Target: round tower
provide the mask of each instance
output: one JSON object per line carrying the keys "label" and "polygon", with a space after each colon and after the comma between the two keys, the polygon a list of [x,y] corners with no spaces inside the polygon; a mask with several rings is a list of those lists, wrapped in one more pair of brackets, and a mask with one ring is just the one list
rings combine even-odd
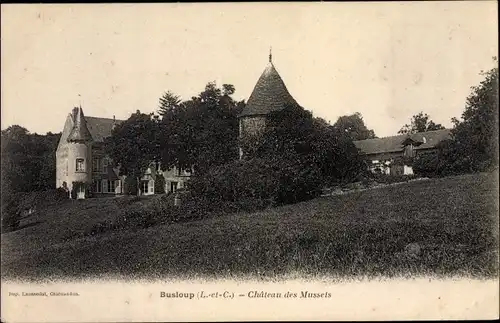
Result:
{"label": "round tower", "polygon": [[[288,105],[296,105],[297,103],[287,89],[281,77],[275,68],[272,62],[272,54],[270,51],[268,64],[256,84],[251,94],[245,107],[239,117],[239,134],[241,138],[247,135],[257,135],[264,130],[266,125],[267,115],[272,112],[282,110]],[[240,159],[242,156],[243,152],[240,148]]]}
{"label": "round tower", "polygon": [[[92,181],[92,137],[86,123],[83,113],[82,108],[73,108],[73,117],[74,125],[67,139],[68,145],[68,187],[70,191],[73,189],[73,182],[81,182],[86,183],[86,186],[91,185]],[[78,198],[85,198],[85,187],[77,187],[77,194]]]}

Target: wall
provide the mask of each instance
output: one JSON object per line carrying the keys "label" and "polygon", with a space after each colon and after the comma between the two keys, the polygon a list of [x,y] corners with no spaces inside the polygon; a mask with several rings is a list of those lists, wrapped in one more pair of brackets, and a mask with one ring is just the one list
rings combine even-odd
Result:
{"label": "wall", "polygon": [[189,172],[185,170],[181,170],[181,173],[176,167],[173,167],[173,168],[162,172],[163,175],[165,179],[165,192],[167,193],[171,193],[172,191],[172,183],[177,183],[177,189],[184,188],[186,187],[186,184],[193,172]]}
{"label": "wall", "polygon": [[239,126],[240,136],[242,136],[245,134],[255,135],[264,130],[266,122],[266,117],[264,116],[247,116],[249,117],[244,117],[240,118],[239,122]]}
{"label": "wall", "polygon": [[[92,174],[92,154],[91,143],[86,144],[84,143],[75,143],[71,142],[73,143],[68,143],[68,159],[67,157],[68,165],[68,172],[67,181],[68,187],[71,191],[72,186],[72,182],[76,181],[81,182],[86,182],[91,184]],[[76,171],[76,158],[83,158],[85,166],[83,171]]]}
{"label": "wall", "polygon": [[69,114],[66,119],[62,133],[60,139],[56,152],[56,188],[62,187],[63,182],[68,182],[67,163],[68,149],[68,145],[67,138],[73,127],[73,120]]}

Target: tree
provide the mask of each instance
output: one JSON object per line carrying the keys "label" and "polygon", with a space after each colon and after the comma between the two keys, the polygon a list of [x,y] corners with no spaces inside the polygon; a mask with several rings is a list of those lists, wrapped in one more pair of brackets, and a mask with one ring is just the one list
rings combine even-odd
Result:
{"label": "tree", "polygon": [[[498,167],[498,65],[488,71],[479,73],[485,77],[479,85],[471,87],[472,91],[466,100],[465,108],[461,119],[451,118],[454,126],[451,132],[451,139],[441,142],[438,146],[438,151],[432,155],[417,157],[414,163],[414,171],[419,174],[430,176],[445,176],[455,174],[490,171]],[[494,58],[495,63],[499,62]]]}
{"label": "tree", "polygon": [[429,115],[422,112],[420,112],[413,116],[410,125],[406,124],[397,132],[400,134],[411,134],[416,133],[436,130],[445,129],[445,127],[440,124],[436,124],[431,120]]}
{"label": "tree", "polygon": [[174,166],[183,168],[192,169],[198,174],[206,171],[211,167],[224,164],[238,158],[238,121],[237,117],[245,103],[234,101],[230,96],[235,93],[234,86],[225,83],[222,90],[213,82],[209,82],[201,93],[187,101],[182,102],[175,108],[162,115],[162,119],[160,123],[161,135],[160,143],[161,165],[165,170]]}
{"label": "tree", "polygon": [[158,113],[162,116],[174,109],[178,108],[181,102],[181,98],[170,91],[166,91],[163,95],[159,100],[159,109]]}
{"label": "tree", "polygon": [[339,134],[345,134],[353,140],[362,140],[376,138],[375,134],[373,130],[367,128],[360,113],[356,111],[356,113],[352,115],[342,116],[338,118],[336,122],[333,126],[334,130]]}
{"label": "tree", "polygon": [[111,136],[105,139],[105,148],[113,162],[114,166],[119,168],[120,174],[132,177],[136,179],[138,186],[142,176],[152,163],[159,160],[159,133],[158,120],[151,114],[145,114],[137,110],[131,117],[114,128]]}
{"label": "tree", "polygon": [[462,115],[462,120],[456,119],[452,119],[454,126],[452,130],[453,146],[455,153],[455,163],[460,162],[462,171],[466,172],[487,171],[498,166],[498,90],[499,84],[498,61],[496,57],[493,59],[497,66],[486,72],[481,71],[480,75],[484,75],[484,79],[479,85],[471,87],[472,93],[467,97],[465,109]]}
{"label": "tree", "polygon": [[344,132],[339,134],[335,128],[322,121],[312,117],[312,113],[297,105],[290,105],[279,111],[272,112],[267,118],[266,128],[262,134],[257,136],[247,136],[243,138],[241,144],[245,153],[244,159],[264,158],[277,163],[281,160],[297,160],[303,168],[315,168],[319,169],[322,177],[327,184],[334,182],[348,182],[353,180],[365,169],[364,164],[350,136]]}
{"label": "tree", "polygon": [[55,153],[61,134],[59,133],[54,134],[49,132],[46,135],[32,134],[25,128],[18,125],[14,125],[9,127],[1,132],[2,149],[1,152],[2,174],[2,192],[6,194],[9,192],[26,192],[49,189],[54,187],[55,179],[55,170],[56,166]]}

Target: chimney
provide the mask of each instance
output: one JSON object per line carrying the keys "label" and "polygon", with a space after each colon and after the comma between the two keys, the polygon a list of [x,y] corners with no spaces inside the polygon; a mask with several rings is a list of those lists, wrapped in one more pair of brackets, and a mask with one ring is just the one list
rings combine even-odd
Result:
{"label": "chimney", "polygon": [[113,115],[113,116],[112,131],[116,126],[116,122],[115,115]]}

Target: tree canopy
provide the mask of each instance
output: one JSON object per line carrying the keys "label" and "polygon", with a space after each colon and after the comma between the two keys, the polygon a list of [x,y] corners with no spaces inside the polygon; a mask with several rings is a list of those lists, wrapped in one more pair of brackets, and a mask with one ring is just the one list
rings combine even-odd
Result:
{"label": "tree canopy", "polygon": [[[488,71],[479,73],[485,77],[479,85],[471,87],[472,93],[467,97],[465,108],[461,120],[455,118],[451,121],[455,124],[452,133],[454,144],[454,149],[458,158],[462,161],[462,167],[474,171],[484,171],[492,168],[498,165],[498,95],[499,82],[498,67],[497,66]],[[494,58],[495,63],[498,63],[497,58]]]}
{"label": "tree canopy", "polygon": [[265,129],[262,134],[254,135],[248,135],[241,140],[242,147],[245,153],[243,157],[247,159],[258,158],[264,158],[278,160],[284,159],[297,160],[305,167],[317,167],[326,182],[333,182],[338,181],[343,182],[352,180],[364,170],[364,165],[350,136],[344,132],[339,134],[336,129],[320,119],[314,118],[309,111],[297,105],[290,105],[281,110],[273,112],[268,116]]}
{"label": "tree canopy", "polygon": [[176,104],[164,105],[160,107],[162,114],[160,125],[161,134],[160,143],[160,152],[162,167],[169,168],[173,166],[190,169],[194,169],[196,173],[204,172],[210,167],[220,165],[238,158],[238,116],[244,105],[244,101],[236,102],[231,96],[235,91],[234,85],[223,84],[222,89],[218,88],[215,82],[209,82],[201,93],[187,101],[182,102],[178,101],[178,97],[170,92],[168,101]]}
{"label": "tree canopy", "polygon": [[120,174],[137,178],[141,177],[151,164],[159,160],[158,148],[159,146],[159,132],[158,121],[153,114],[145,114],[138,111],[133,114],[124,122],[117,125],[113,130],[111,136],[105,139],[105,149],[115,166],[119,166]]}
{"label": "tree canopy", "polygon": [[357,140],[362,140],[376,138],[376,136],[373,130],[367,128],[365,124],[361,114],[357,111],[355,114],[349,115],[339,117],[333,127],[338,135],[346,135],[354,141]]}
{"label": "tree canopy", "polygon": [[406,124],[397,132],[400,134],[411,134],[416,133],[436,130],[445,129],[445,127],[440,124],[437,124],[433,122],[428,114],[421,112],[413,116],[410,124]]}
{"label": "tree canopy", "polygon": [[18,125],[13,125],[1,131],[1,166],[2,188],[2,195],[17,192],[26,192],[49,189],[54,187],[56,180],[56,166],[55,153],[61,134],[48,132],[46,135],[32,134],[25,128]]}
{"label": "tree canopy", "polygon": [[484,78],[478,85],[471,87],[471,94],[467,97],[461,119],[451,118],[454,126],[451,132],[452,138],[439,144],[437,154],[433,155],[423,156],[415,161],[414,169],[422,174],[443,175],[488,171],[498,167],[498,89],[499,85],[498,78],[498,60],[493,58],[497,66],[486,72],[480,71]]}

